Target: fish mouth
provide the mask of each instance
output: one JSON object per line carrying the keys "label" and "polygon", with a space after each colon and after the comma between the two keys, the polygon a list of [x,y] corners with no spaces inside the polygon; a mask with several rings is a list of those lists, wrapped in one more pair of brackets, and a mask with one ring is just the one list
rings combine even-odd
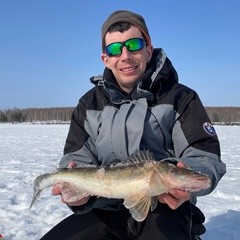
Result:
{"label": "fish mouth", "polygon": [[210,186],[210,181],[208,177],[206,176],[192,176],[186,183],[186,189],[184,190],[192,192],[198,191],[209,188]]}
{"label": "fish mouth", "polygon": [[162,179],[162,180],[169,188],[173,188],[185,191],[193,192],[198,191],[204,189],[206,189],[210,187],[210,181],[208,177],[209,176],[195,174],[191,176],[179,176],[175,174],[177,173],[172,172],[170,173],[169,174],[169,178],[167,179]]}

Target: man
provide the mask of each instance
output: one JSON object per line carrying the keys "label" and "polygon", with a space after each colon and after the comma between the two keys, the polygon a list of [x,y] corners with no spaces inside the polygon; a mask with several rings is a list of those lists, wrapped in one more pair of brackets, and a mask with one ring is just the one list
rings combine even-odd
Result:
{"label": "man", "polygon": [[[87,164],[101,166],[107,166],[126,159],[140,149],[149,149],[157,160],[166,161],[176,164],[179,168],[188,167],[206,174],[211,178],[211,188],[193,194],[175,189],[170,190],[168,194],[162,194],[158,196],[159,203],[156,209],[149,213],[145,221],[139,223],[134,220],[122,203],[122,199],[108,199],[92,196],[85,197],[76,202],[67,203],[71,210],[78,215],[73,215],[66,219],[44,236],[42,240],[51,239],[145,239],[169,239],[173,240],[198,239],[205,231],[203,224],[204,216],[195,205],[197,196],[206,195],[213,191],[226,170],[225,165],[220,159],[220,151],[219,142],[215,132],[196,92],[183,85],[179,84],[176,71],[162,49],[153,49],[148,29],[142,16],[132,12],[120,10],[111,14],[102,26],[102,60],[106,66],[103,76],[98,76],[91,79],[95,86],[81,98],[73,113],[63,157],[60,162],[60,167],[74,167],[81,164]],[[52,191],[55,196],[61,194],[62,188],[69,188],[67,182],[63,187],[55,186]]]}

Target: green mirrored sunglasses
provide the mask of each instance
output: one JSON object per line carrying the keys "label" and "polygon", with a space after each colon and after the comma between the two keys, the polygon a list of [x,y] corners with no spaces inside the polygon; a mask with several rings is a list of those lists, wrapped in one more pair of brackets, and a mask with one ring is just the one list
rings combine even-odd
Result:
{"label": "green mirrored sunglasses", "polygon": [[146,42],[141,38],[134,38],[130,39],[126,40],[128,41],[120,42],[115,42],[110,44],[106,46],[106,53],[109,57],[114,56],[120,55],[122,54],[122,50],[123,46],[127,46],[126,47],[130,52],[137,51],[143,48],[146,44]]}

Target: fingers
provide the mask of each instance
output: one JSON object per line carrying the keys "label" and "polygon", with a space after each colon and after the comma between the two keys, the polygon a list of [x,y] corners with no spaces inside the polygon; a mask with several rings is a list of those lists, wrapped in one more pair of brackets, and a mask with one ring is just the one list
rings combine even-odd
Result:
{"label": "fingers", "polygon": [[[89,200],[90,196],[88,196],[74,202],[66,202],[63,197],[62,194],[62,189],[64,188],[68,188],[69,183],[63,183],[55,185],[52,189],[52,194],[55,195],[61,195],[61,201],[64,203],[69,205],[70,206],[79,206],[85,204]],[[74,162],[70,162],[68,166],[68,168],[74,168],[78,165]]]}
{"label": "fingers", "polygon": [[185,201],[189,200],[191,196],[191,193],[189,192],[184,191],[175,189],[170,189],[169,192],[170,195],[177,199]]}
{"label": "fingers", "polygon": [[185,168],[186,167],[183,162],[178,162],[177,165],[177,167],[181,168]]}
{"label": "fingers", "polygon": [[66,202],[62,196],[61,189],[62,188],[58,185],[55,185],[52,189],[52,194],[55,195],[61,195],[61,201],[64,203],[69,205],[70,206],[79,206],[84,204],[89,200],[90,196],[85,197],[77,201],[73,202]]}
{"label": "fingers", "polygon": [[[178,208],[181,204],[190,199],[191,195],[191,193],[175,189],[170,189],[168,193],[165,193],[158,196],[158,198],[159,202],[167,204],[170,208],[174,210]],[[183,162],[178,162],[177,165],[177,167],[181,168],[185,168],[186,167]]]}
{"label": "fingers", "polygon": [[52,189],[52,194],[55,195],[60,195],[61,193],[61,191],[59,185],[55,185]]}
{"label": "fingers", "polygon": [[189,192],[185,192],[178,190],[173,189],[168,192],[170,193],[165,193],[158,196],[159,201],[162,203],[163,203],[167,204],[170,208],[174,210],[178,208],[181,204],[190,199],[191,194]]}
{"label": "fingers", "polygon": [[[54,195],[62,195],[61,190],[60,186],[59,185],[55,185],[52,189],[52,194]],[[63,198],[62,196],[61,197],[61,201],[64,203],[66,203]]]}
{"label": "fingers", "polygon": [[74,162],[70,162],[68,166],[68,168],[74,168],[78,165]]}
{"label": "fingers", "polygon": [[60,195],[61,197],[61,201],[64,203],[69,205],[70,206],[79,206],[85,204],[89,200],[90,196],[85,197],[79,200],[73,202],[69,202],[65,201],[62,195],[62,190],[65,186],[67,188],[69,184],[67,183],[63,183],[55,185],[52,189],[52,194],[55,195]]}
{"label": "fingers", "polygon": [[[52,194],[55,195],[61,195],[61,190],[60,185],[56,184],[58,185],[55,185],[52,189]],[[74,162],[70,162],[68,166],[68,168],[74,168],[78,165]],[[65,202],[64,200],[63,202]]]}

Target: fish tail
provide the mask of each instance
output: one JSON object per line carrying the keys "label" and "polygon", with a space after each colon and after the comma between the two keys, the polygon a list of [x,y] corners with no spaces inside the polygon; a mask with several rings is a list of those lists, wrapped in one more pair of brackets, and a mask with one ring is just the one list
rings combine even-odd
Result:
{"label": "fish tail", "polygon": [[34,195],[32,199],[31,203],[29,207],[29,211],[30,210],[37,199],[40,195],[42,191],[43,190],[37,189],[39,190],[34,191]]}
{"label": "fish tail", "polygon": [[33,186],[34,193],[31,203],[29,207],[30,210],[37,199],[40,195],[43,189],[40,188],[40,185],[43,180],[46,179],[51,175],[49,174],[45,174],[38,176],[34,181],[34,188]]}

